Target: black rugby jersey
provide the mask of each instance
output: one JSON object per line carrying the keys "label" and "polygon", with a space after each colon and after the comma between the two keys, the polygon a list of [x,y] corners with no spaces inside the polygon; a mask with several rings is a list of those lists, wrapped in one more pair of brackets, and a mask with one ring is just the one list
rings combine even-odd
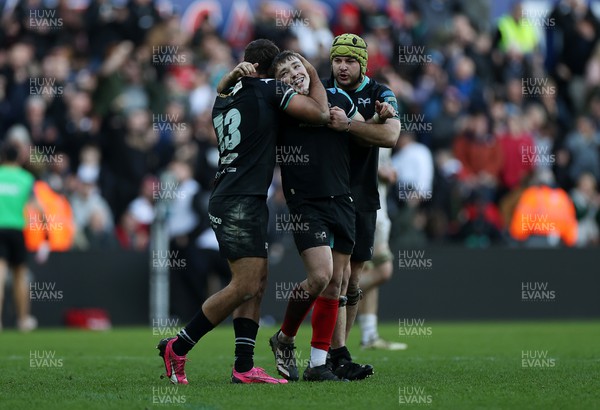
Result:
{"label": "black rugby jersey", "polygon": [[243,77],[233,88],[229,89],[227,95],[220,94],[216,98],[212,113],[213,123],[217,137],[220,156],[218,172],[215,177],[215,186],[211,196],[250,195],[266,195],[272,179],[275,162],[275,150],[280,111],[286,109],[292,97],[297,93],[288,86],[277,80]]}
{"label": "black rugby jersey", "polygon": [[[325,126],[316,126],[303,123],[287,115],[283,115],[280,126],[280,138],[276,150],[277,163],[281,166],[283,190],[287,200],[306,198],[320,198],[350,194],[350,164],[349,141],[352,137],[348,133],[336,131]],[[348,118],[353,118],[357,110],[349,96],[342,89],[326,88],[328,102],[330,107],[336,106],[344,110]]]}
{"label": "black rugby jersey", "polygon": [[[378,188],[378,164],[379,148],[375,146],[366,146],[358,144],[353,137],[350,141],[350,177],[351,191],[357,211],[372,211],[380,208]],[[375,113],[375,101],[387,102],[396,110],[396,118],[398,118],[398,107],[397,100],[394,94],[388,87],[365,76],[359,87],[355,90],[347,92],[365,121],[371,119]],[[331,78],[323,82],[326,87],[338,86],[332,76]]]}

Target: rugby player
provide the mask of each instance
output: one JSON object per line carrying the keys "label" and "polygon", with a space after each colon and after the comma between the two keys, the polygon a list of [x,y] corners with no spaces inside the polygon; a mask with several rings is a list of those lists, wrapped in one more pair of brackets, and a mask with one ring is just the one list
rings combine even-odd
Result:
{"label": "rugby player", "polygon": [[361,333],[361,348],[366,349],[403,350],[408,346],[404,343],[394,342],[385,340],[380,337],[377,330],[377,319],[379,286],[391,278],[393,271],[393,259],[389,244],[391,222],[388,216],[387,205],[385,198],[387,197],[388,187],[395,183],[397,179],[397,175],[391,164],[391,149],[385,148],[379,148],[379,192],[380,198],[384,198],[381,202],[381,207],[377,212],[373,257],[371,261],[365,263],[365,267],[360,276],[359,286],[363,293],[363,297],[359,305],[358,317]]}
{"label": "rugby player", "polygon": [[[398,115],[397,101],[393,92],[387,87],[366,76],[368,56],[366,43],[362,38],[354,34],[345,33],[335,38],[330,49],[330,58],[332,66],[332,77],[325,82],[325,87],[339,87],[349,95],[364,118],[373,121],[361,122],[349,120],[349,132],[357,138],[350,141],[351,192],[355,202],[356,215],[355,220],[355,244],[349,266],[344,274],[348,281],[343,280],[341,303],[346,305],[338,310],[338,318],[330,352],[330,358],[333,371],[337,376],[353,380],[361,379],[373,374],[373,369],[370,365],[358,366],[352,365],[352,357],[346,346],[347,337],[356,317],[358,303],[361,297],[359,285],[360,274],[366,262],[372,260],[377,211],[380,207],[378,188],[378,161],[379,147],[391,148],[395,145],[400,133],[401,127]],[[331,110],[332,116],[341,123],[347,120],[342,110]],[[381,108],[390,106],[394,109],[384,112]],[[392,116],[381,123],[382,117]],[[381,256],[391,258],[391,254]]]}
{"label": "rugby player", "polygon": [[262,368],[254,367],[253,355],[258,326],[260,303],[267,279],[267,228],[268,210],[266,204],[267,191],[271,182],[275,163],[276,130],[279,118],[278,111],[284,111],[308,123],[325,124],[329,117],[326,94],[314,68],[306,62],[307,75],[311,80],[307,95],[301,95],[279,82],[266,78],[268,69],[279,50],[271,41],[260,39],[252,42],[245,48],[244,61],[255,68],[255,73],[238,81],[228,93],[217,95],[212,114],[220,151],[219,167],[209,205],[209,218],[218,240],[221,254],[228,259],[233,278],[226,287],[206,300],[197,314],[176,337],[161,340],[157,347],[164,361],[167,376],[172,383],[188,384],[184,368],[188,353],[204,335],[233,313],[235,337],[235,362],[231,378],[232,383],[287,383],[287,380],[270,377]]}
{"label": "rugby player", "polygon": [[[288,380],[295,381],[299,379],[294,350],[294,339],[302,322],[314,305],[311,321],[312,331],[310,362],[302,375],[305,381],[349,381],[333,374],[326,361],[337,316],[343,271],[349,262],[354,244],[354,206],[350,191],[350,164],[349,137],[347,133],[336,131],[324,126],[313,127],[283,113],[280,128],[280,147],[299,147],[309,162],[300,164],[290,161],[282,161],[281,166],[283,189],[292,220],[301,221],[301,229],[293,231],[294,240],[307,272],[307,278],[292,290],[281,329],[276,332],[269,341],[275,357],[278,373]],[[296,54],[290,51],[284,51],[275,58],[271,71],[275,77],[290,85],[301,94],[309,85],[310,80],[304,66]],[[347,94],[338,88],[327,88],[328,106],[341,110],[347,118],[363,119]]]}

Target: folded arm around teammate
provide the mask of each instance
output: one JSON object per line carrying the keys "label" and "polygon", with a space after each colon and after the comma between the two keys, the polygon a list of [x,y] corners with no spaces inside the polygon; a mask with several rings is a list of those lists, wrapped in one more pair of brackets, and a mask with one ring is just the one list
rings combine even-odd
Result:
{"label": "folded arm around teammate", "polygon": [[[310,80],[306,89],[299,93],[297,97],[290,100],[286,112],[290,113],[295,117],[301,120],[316,124],[326,124],[329,119],[327,97],[324,88],[320,81],[315,68],[305,59],[300,54],[296,55],[305,67]],[[217,92],[221,93],[234,86],[236,82],[245,76],[250,77],[256,77],[258,65],[257,63],[242,62],[222,78],[217,87]]]}

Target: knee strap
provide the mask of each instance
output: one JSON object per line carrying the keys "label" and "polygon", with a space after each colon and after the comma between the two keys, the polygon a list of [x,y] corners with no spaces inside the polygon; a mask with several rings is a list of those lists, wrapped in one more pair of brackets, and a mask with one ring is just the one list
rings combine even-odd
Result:
{"label": "knee strap", "polygon": [[353,306],[357,304],[362,297],[363,294],[362,289],[358,288],[356,292],[352,294],[348,294],[347,297],[347,305],[349,306]]}
{"label": "knee strap", "polygon": [[383,253],[379,254],[373,256],[372,260],[372,264],[376,267],[393,260],[393,254],[388,250]]}

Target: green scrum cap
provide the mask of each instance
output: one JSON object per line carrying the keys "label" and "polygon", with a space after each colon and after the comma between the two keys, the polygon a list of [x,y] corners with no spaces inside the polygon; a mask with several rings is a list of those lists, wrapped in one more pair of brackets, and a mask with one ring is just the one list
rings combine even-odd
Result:
{"label": "green scrum cap", "polygon": [[361,75],[365,75],[367,67],[368,54],[367,49],[367,44],[362,38],[357,35],[349,33],[345,33],[335,37],[330,50],[330,60],[332,60],[336,57],[341,57],[343,56],[355,58],[359,63],[361,67]]}

